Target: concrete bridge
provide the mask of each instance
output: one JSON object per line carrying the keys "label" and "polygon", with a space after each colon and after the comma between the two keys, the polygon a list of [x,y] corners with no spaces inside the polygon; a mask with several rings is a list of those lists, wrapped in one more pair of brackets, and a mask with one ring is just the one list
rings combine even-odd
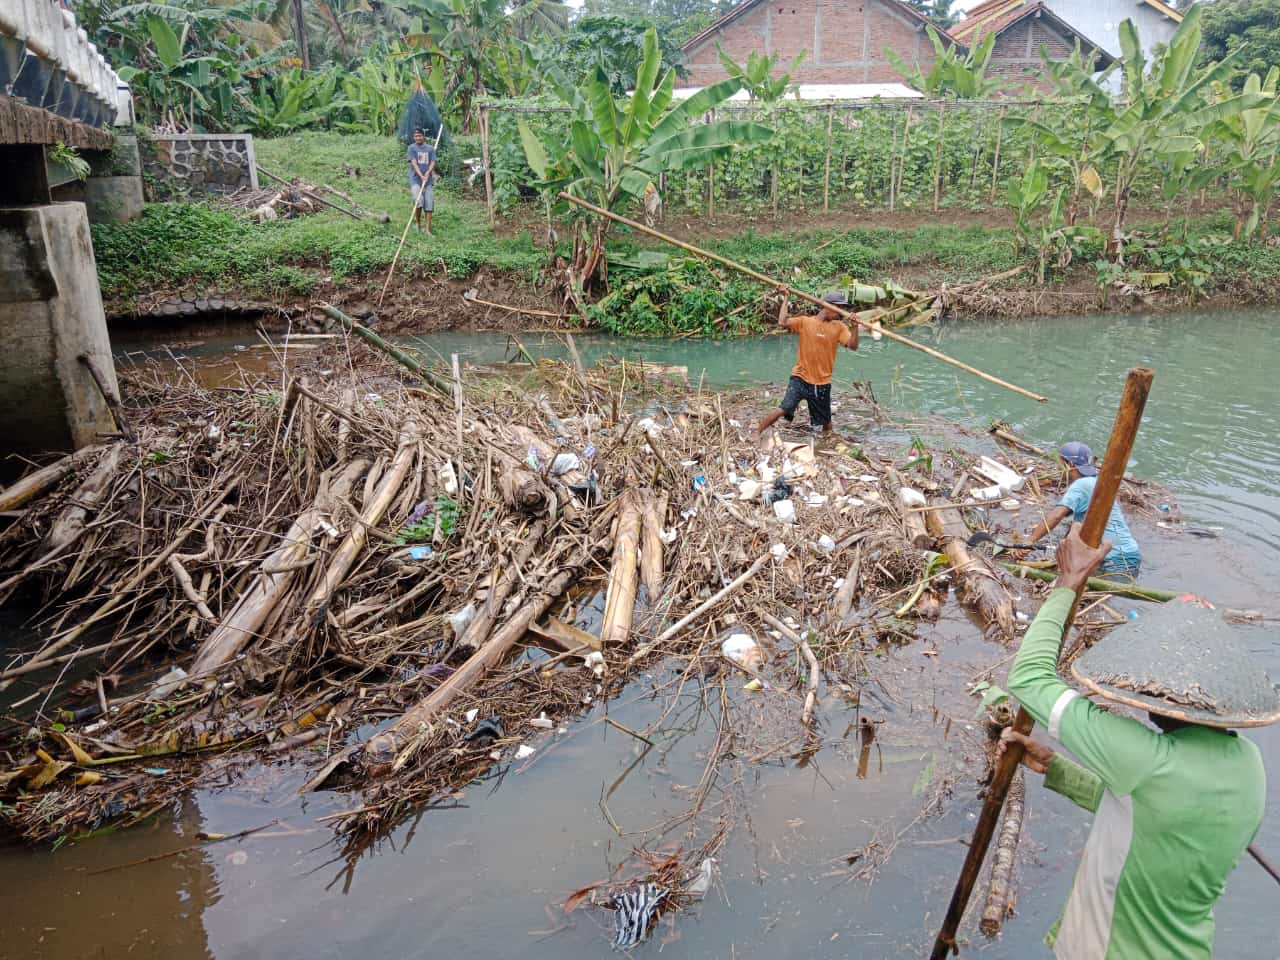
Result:
{"label": "concrete bridge", "polygon": [[[142,185],[130,91],[80,28],[71,12],[56,0],[0,0],[0,168],[6,172],[0,179],[0,439],[0,457],[75,449],[116,431],[104,393],[118,393],[89,228],[90,218],[128,219],[142,212]],[[49,148],[59,143],[77,148],[91,167],[86,181],[64,175],[49,159]],[[14,473],[14,460],[0,460],[0,475]],[[104,385],[99,388],[88,367],[97,367]]]}

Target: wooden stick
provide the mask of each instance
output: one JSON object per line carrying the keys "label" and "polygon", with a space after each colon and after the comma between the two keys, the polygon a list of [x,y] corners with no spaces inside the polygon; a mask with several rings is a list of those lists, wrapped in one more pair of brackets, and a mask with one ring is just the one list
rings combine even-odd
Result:
{"label": "wooden stick", "polygon": [[[562,192],[558,195],[560,199],[627,226],[636,231],[663,241],[693,254],[718,263],[772,287],[783,287],[783,283],[727,258],[676,239],[641,223]],[[1047,398],[1000,379],[886,328],[878,328],[884,336],[987,381],[1039,402],[1048,402]],[[870,328],[856,313],[828,303],[813,295],[791,288],[791,295],[820,307],[830,308],[843,317]]]}
{"label": "wooden stick", "polygon": [[[1110,581],[1103,578],[1091,577],[1087,582],[1089,591],[1108,593],[1118,596],[1163,603],[1176,599],[1184,592]],[[1023,563],[1002,562],[1002,567],[1018,575],[1046,582],[1051,582],[1056,579],[1056,574],[1047,570],[1035,568]]]}
{"label": "wooden stick", "polygon": [[829,107],[827,116],[826,143],[823,194],[823,213],[829,212],[829,194],[831,159],[831,143],[833,123],[834,109]]}
{"label": "wooden stick", "polygon": [[989,202],[994,206],[997,191],[999,174],[1003,127],[1007,107],[1002,106],[997,127],[997,137],[994,152],[992,178]]}
{"label": "wooden stick", "polygon": [[643,536],[641,554],[641,578],[646,590],[648,604],[652,607],[657,603],[663,592],[664,558],[665,550],[661,534],[667,511],[668,501],[668,493],[657,494],[650,492],[644,505],[643,514]]}
{"label": "wooden stick", "polygon": [[1247,849],[1249,853],[1262,868],[1275,880],[1280,884],[1280,872],[1254,845],[1250,845]]}
{"label": "wooden stick", "polygon": [[[1154,374],[1151,369],[1138,367],[1130,370],[1081,533],[1082,540],[1094,548],[1100,545],[1133,445]],[[1022,759],[1024,750],[1019,742],[1009,743],[997,766],[986,795],[981,813],[941,929],[936,939],[930,960],[942,960],[956,950],[955,937],[994,832],[1012,779]],[[1019,708],[1012,727],[1018,733],[1029,735],[1035,722],[1025,708]],[[1069,630],[1080,595],[1086,587],[1082,584],[1069,613],[1063,635]]]}
{"label": "wooden stick", "polygon": [[934,194],[933,211],[937,212],[940,208],[941,188],[942,179],[941,175],[942,165],[943,142],[945,126],[945,112],[946,100],[938,102],[938,139],[936,149],[934,177]]}
{"label": "wooden stick", "polygon": [[487,213],[491,229],[496,229],[496,214],[493,193],[493,184],[491,172],[490,153],[489,120],[488,106],[481,106],[480,117],[482,156],[482,161],[484,168],[484,177],[486,204]]}
{"label": "wooden stick", "polygon": [[414,221],[416,212],[423,192],[427,185],[427,180],[424,178],[415,196],[413,205],[392,261],[389,267],[386,279],[378,300],[378,306],[381,307],[393,275],[400,254],[406,241],[407,236]]}
{"label": "wooden stick", "polygon": [[752,566],[741,574],[737,578],[676,623],[662,632],[655,640],[639,648],[629,659],[629,664],[640,660],[658,646],[672,638],[691,623],[713,608],[755,576],[759,571],[771,558],[771,554],[765,553],[756,559]]}
{"label": "wooden stick", "polygon": [[118,429],[128,442],[136,443],[136,435],[124,414],[120,399],[107,381],[105,374],[98,365],[94,357],[86,353],[78,356],[78,361],[86,367],[108,407]]}
{"label": "wooden stick", "polygon": [[523,576],[522,571],[536,551],[541,550],[543,537],[546,531],[546,521],[539,519],[522,536],[517,549],[506,567],[488,591],[483,602],[478,605],[476,614],[459,639],[459,645],[465,648],[475,649],[480,647],[488,638],[498,617],[517,583],[522,582]]}

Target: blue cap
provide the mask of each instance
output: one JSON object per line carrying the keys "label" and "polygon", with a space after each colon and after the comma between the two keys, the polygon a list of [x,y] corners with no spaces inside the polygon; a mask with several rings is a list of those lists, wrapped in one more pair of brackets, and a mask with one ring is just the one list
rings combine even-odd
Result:
{"label": "blue cap", "polygon": [[1097,476],[1098,471],[1092,462],[1093,458],[1091,450],[1087,445],[1079,441],[1071,441],[1064,445],[1059,452],[1063,460],[1077,469],[1080,474],[1087,477]]}
{"label": "blue cap", "polygon": [[848,297],[844,291],[836,290],[832,290],[823,295],[822,300],[833,305],[843,307],[849,305]]}

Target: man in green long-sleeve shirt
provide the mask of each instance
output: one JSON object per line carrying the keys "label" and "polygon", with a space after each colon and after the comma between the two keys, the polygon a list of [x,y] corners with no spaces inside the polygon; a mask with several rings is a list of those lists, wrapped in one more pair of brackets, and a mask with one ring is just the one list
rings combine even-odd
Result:
{"label": "man in green long-sleeve shirt", "polygon": [[[1265,776],[1258,747],[1212,720],[1191,724],[1160,714],[1159,702],[1147,694],[1161,687],[1154,683],[1121,700],[1146,703],[1160,731],[1097,707],[1058,677],[1056,667],[1065,625],[1076,591],[1107,556],[1109,542],[1096,550],[1082,543],[1077,526],[1058,549],[1058,579],[1028,632],[1007,678],[1010,692],[1049,733],[1084,764],[1034,746],[1025,762],[1045,773],[1045,785],[1097,814],[1065,908],[1046,940],[1060,960],[1127,960],[1134,958],[1211,958],[1214,934],[1213,908],[1232,870],[1258,830],[1264,811]],[[1187,708],[1168,704],[1171,713],[1188,716]],[[1111,695],[1105,687],[1090,684],[1096,692]]]}

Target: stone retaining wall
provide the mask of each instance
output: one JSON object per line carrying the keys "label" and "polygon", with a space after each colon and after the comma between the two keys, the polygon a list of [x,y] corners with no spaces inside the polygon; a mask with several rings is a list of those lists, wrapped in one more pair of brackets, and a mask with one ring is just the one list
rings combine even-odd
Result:
{"label": "stone retaining wall", "polygon": [[150,182],[152,200],[174,199],[209,194],[228,194],[245,187],[257,189],[258,183],[253,138],[248,134],[194,134],[160,135],[148,136],[142,150],[143,171]]}

